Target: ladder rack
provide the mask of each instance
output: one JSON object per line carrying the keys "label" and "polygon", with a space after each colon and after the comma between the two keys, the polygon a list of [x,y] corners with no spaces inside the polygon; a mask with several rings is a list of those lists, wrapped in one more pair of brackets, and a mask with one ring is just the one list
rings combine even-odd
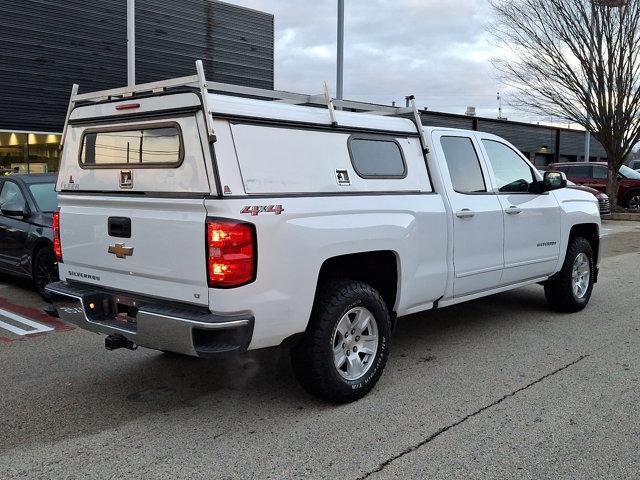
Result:
{"label": "ladder rack", "polygon": [[[332,127],[338,127],[339,123],[336,114],[336,109],[348,109],[352,112],[388,116],[410,116],[420,137],[421,145],[424,152],[428,154],[428,146],[422,124],[420,114],[413,96],[406,97],[407,107],[385,106],[356,101],[335,99],[331,98],[326,81],[323,86],[323,94],[311,95],[241,86],[216,82],[207,82],[202,61],[196,60],[196,75],[87,93],[78,94],[79,86],[74,83],[59,148],[63,148],[68,127],[70,115],[77,104],[81,102],[99,102],[117,99],[124,99],[143,94],[150,94],[163,92],[168,89],[183,88],[197,89],[200,93],[204,111],[210,113],[215,113],[214,109],[209,106],[208,92],[234,95],[267,100],[294,105],[302,105],[327,108],[329,115],[329,122]],[[211,115],[205,115],[208,136],[210,142],[215,142],[215,134]]]}

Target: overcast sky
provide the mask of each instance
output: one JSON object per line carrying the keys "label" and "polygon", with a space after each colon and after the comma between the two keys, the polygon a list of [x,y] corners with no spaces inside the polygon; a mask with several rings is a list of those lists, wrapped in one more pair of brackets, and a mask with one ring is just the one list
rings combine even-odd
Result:
{"label": "overcast sky", "polygon": [[[491,20],[491,11],[487,0],[346,0],[345,98],[389,104],[394,100],[402,103],[405,95],[415,94],[421,108],[463,114],[468,106],[476,106],[480,115],[497,117],[497,91],[508,95],[488,60],[501,54],[489,41],[486,28]],[[323,81],[327,80],[335,92],[337,0],[226,0],[232,3],[275,14],[276,38],[276,88],[307,93],[320,93]],[[513,119],[534,120],[530,115],[512,111],[505,104],[505,114]],[[538,118],[547,122],[552,119]]]}

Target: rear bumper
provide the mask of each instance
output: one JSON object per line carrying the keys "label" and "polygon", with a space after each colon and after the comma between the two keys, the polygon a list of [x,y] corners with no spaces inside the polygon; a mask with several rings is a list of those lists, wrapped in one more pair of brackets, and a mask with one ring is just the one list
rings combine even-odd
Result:
{"label": "rear bumper", "polygon": [[121,335],[137,345],[159,350],[168,351],[194,356],[207,357],[219,354],[246,350],[251,341],[253,331],[254,319],[252,315],[243,313],[229,315],[212,313],[206,308],[174,303],[101,288],[90,285],[60,282],[47,285],[46,289],[50,294],[58,317],[62,320],[92,332],[108,335]]}

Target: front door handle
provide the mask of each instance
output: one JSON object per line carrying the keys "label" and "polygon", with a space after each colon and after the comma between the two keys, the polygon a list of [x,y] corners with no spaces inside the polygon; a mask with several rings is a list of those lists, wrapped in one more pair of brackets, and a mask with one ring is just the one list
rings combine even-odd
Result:
{"label": "front door handle", "polygon": [[522,209],[519,208],[514,206],[511,206],[510,208],[506,210],[506,213],[510,215],[516,215],[522,213]]}
{"label": "front door handle", "polygon": [[456,216],[459,218],[463,219],[467,218],[471,218],[475,216],[475,212],[474,212],[469,209],[464,209],[456,213]]}

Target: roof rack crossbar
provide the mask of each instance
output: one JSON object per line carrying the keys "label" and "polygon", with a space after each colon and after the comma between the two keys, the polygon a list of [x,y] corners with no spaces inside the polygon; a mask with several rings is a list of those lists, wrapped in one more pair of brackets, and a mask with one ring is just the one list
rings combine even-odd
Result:
{"label": "roof rack crossbar", "polygon": [[194,76],[182,77],[174,79],[148,83],[137,85],[99,91],[82,94],[75,94],[73,98],[74,102],[87,101],[98,101],[106,99],[111,99],[115,97],[125,97],[141,93],[159,91],[169,88],[184,86],[191,87],[196,87],[199,83],[199,76],[195,75]]}

